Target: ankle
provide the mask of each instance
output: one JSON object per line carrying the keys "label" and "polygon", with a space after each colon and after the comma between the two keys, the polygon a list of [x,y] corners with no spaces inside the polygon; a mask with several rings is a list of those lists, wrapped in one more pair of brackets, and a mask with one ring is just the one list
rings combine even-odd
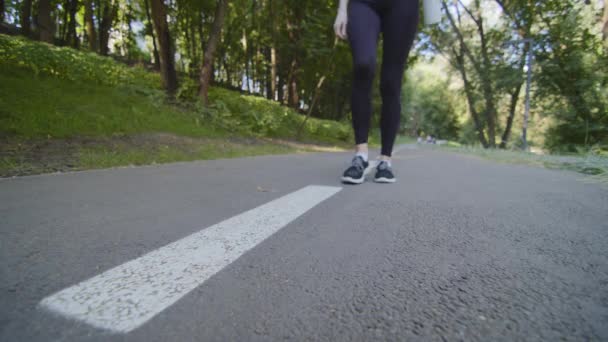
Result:
{"label": "ankle", "polygon": [[391,157],[383,155],[382,155],[378,158],[380,162],[386,162],[389,167],[392,167]]}
{"label": "ankle", "polygon": [[367,162],[369,158],[368,146],[365,142],[364,144],[360,144],[356,145],[355,151],[355,155],[363,158],[363,160]]}
{"label": "ankle", "polygon": [[355,145],[355,152],[359,152],[368,153],[368,144],[366,143],[361,143],[363,144],[359,144]]}

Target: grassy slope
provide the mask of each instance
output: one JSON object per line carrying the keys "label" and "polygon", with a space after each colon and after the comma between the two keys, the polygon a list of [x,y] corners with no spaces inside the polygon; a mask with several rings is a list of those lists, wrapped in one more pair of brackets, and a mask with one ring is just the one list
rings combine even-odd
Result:
{"label": "grassy slope", "polygon": [[[128,165],[136,165],[176,161],[231,157],[310,150],[315,147],[282,143],[266,138],[294,139],[296,129],[304,117],[288,109],[270,101],[221,89],[212,89],[210,96],[214,103],[210,110],[203,110],[192,103],[184,103],[178,106],[166,104],[162,93],[155,86],[158,77],[136,68],[129,68],[96,55],[0,35],[0,176]],[[350,139],[350,127],[342,123],[311,119],[304,128],[302,138],[305,142],[345,147]],[[108,72],[98,72],[96,65]],[[78,66],[71,69],[70,64]]]}
{"label": "grassy slope", "polygon": [[[544,167],[551,169],[561,169],[573,171],[589,176],[587,179],[601,183],[608,184],[608,155],[601,152],[591,152],[586,154],[558,155],[542,155],[516,150],[484,149],[480,147],[473,147],[450,143],[439,148],[454,152],[472,155],[499,162],[521,164]],[[423,145],[432,148],[436,148],[432,145]]]}
{"label": "grassy slope", "polygon": [[81,82],[73,82],[42,75],[36,77],[25,70],[0,68],[0,130],[10,135],[26,138],[48,137],[65,138],[76,136],[107,136],[115,134],[129,134],[156,131],[164,131],[182,135],[215,137],[222,136],[226,133],[216,128],[196,125],[193,113],[182,112],[169,106],[158,103],[128,87],[113,87]]}

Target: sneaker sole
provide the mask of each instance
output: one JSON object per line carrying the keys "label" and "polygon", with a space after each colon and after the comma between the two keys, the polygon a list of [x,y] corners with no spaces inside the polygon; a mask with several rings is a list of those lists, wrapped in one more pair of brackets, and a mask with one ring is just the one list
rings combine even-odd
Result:
{"label": "sneaker sole", "polygon": [[352,184],[360,184],[364,182],[364,178],[366,177],[359,178],[361,179],[356,179],[349,177],[342,177],[341,179],[343,183]]}
{"label": "sneaker sole", "polygon": [[378,178],[374,179],[374,182],[379,183],[395,183],[396,181],[396,179],[390,179],[382,177],[380,178]]}
{"label": "sneaker sole", "polygon": [[341,179],[343,183],[352,184],[362,184],[365,180],[365,178],[370,172],[373,168],[372,163],[369,163],[368,168],[367,166],[364,170],[363,176],[359,179],[355,179],[351,177],[341,177]]}

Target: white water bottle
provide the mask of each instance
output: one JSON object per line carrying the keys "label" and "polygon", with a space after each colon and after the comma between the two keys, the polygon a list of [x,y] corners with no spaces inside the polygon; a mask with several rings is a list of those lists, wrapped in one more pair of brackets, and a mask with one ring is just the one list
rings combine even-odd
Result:
{"label": "white water bottle", "polygon": [[441,21],[441,0],[423,0],[424,21],[426,25],[429,25],[437,23]]}

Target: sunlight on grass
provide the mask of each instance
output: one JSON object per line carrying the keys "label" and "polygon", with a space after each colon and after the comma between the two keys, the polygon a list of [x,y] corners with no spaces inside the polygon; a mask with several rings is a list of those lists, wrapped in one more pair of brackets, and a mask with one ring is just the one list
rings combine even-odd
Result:
{"label": "sunlight on grass", "polygon": [[168,145],[143,150],[139,148],[129,147],[112,148],[104,147],[98,147],[84,148],[79,151],[79,161],[76,169],[107,168],[121,166],[133,166],[197,160],[231,158],[272,154],[284,154],[294,152],[294,149],[286,146],[268,144],[254,145],[245,145],[218,141],[213,143],[207,143],[203,145],[193,147],[188,151]]}
{"label": "sunlight on grass", "polygon": [[480,147],[461,146],[460,144],[448,144],[441,147],[434,147],[461,153],[469,154],[500,162],[524,164],[528,165],[539,166],[551,169],[556,169],[569,170],[588,175],[588,179],[608,184],[608,157],[595,153],[591,153],[576,155],[551,155],[547,154],[543,155],[520,151],[493,149],[484,149]]}

